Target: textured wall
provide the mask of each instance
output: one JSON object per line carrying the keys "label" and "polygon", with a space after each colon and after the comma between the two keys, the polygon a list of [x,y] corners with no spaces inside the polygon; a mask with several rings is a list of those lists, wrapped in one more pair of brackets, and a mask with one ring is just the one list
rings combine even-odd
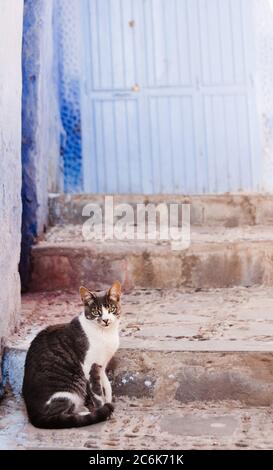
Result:
{"label": "textured wall", "polygon": [[23,206],[22,247],[20,266],[20,271],[23,289],[28,285],[30,269],[30,252],[31,246],[35,239],[43,230],[47,222],[47,208],[48,188],[52,191],[61,191],[63,177],[60,159],[60,138],[61,126],[59,114],[58,91],[58,76],[54,51],[56,47],[54,23],[54,16],[55,0],[25,0],[24,5],[23,66],[23,102],[22,125],[22,148],[23,182],[22,194]]}
{"label": "textured wall", "polygon": [[66,192],[78,192],[82,190],[82,159],[81,136],[81,87],[83,84],[83,68],[82,64],[83,52],[83,30],[82,15],[87,4],[86,0],[58,0],[57,5],[58,49],[59,47],[60,97],[60,109],[63,128],[61,147],[61,154],[63,159],[64,173],[64,187]]}
{"label": "textured wall", "polygon": [[20,311],[20,283],[18,271],[18,266],[20,250],[21,228],[21,107],[21,44],[22,34],[23,0],[1,0],[0,25],[0,218],[1,222],[0,229],[0,341],[3,346],[4,338],[15,325]]}

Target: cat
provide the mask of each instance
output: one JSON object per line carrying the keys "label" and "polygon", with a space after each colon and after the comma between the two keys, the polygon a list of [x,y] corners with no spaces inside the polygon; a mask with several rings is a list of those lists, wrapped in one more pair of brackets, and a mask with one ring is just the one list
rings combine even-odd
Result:
{"label": "cat", "polygon": [[50,326],[40,332],[31,343],[26,358],[23,385],[23,394],[30,422],[36,427],[52,429],[86,426],[103,421],[110,417],[113,411],[111,385],[106,374],[106,366],[116,352],[119,346],[119,327],[121,311],[120,299],[121,295],[121,285],[117,280],[106,293],[100,294],[94,293],[81,285],[80,294],[84,307],[83,312],[69,323],[60,325]]}

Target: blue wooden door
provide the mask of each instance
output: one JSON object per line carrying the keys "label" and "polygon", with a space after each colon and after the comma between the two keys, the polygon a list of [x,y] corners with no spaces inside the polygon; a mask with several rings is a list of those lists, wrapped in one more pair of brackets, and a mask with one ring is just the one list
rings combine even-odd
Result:
{"label": "blue wooden door", "polygon": [[87,82],[83,102],[84,189],[91,192],[110,193],[198,193],[259,189],[259,171],[260,163],[255,99],[252,12],[252,0],[88,0],[88,28],[86,39]]}

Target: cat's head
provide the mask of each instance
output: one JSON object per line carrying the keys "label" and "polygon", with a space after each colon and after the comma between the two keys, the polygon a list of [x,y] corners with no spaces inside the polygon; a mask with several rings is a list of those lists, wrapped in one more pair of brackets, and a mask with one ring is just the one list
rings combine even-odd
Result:
{"label": "cat's head", "polygon": [[86,288],[82,286],[80,288],[80,295],[84,305],[84,312],[85,316],[88,320],[97,322],[101,327],[108,327],[118,321],[120,317],[121,311],[120,301],[121,295],[121,285],[119,281],[116,281],[109,290],[102,294],[95,293]]}

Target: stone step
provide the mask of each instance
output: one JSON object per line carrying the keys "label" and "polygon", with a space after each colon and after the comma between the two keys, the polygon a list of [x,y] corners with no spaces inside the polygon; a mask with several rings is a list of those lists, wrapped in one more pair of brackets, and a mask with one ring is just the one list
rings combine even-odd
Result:
{"label": "stone step", "polygon": [[74,449],[97,450],[120,450],[124,449],[141,450],[159,449],[162,451],[170,449],[182,450],[191,449],[272,449],[273,417],[273,412],[271,408],[258,407],[234,406],[234,402],[228,402],[217,404],[209,404],[199,403],[183,405],[177,402],[157,403],[147,398],[137,399],[125,397],[118,397],[115,406],[115,411],[111,419],[103,423],[82,428],[63,430],[45,430],[34,428],[28,421],[22,399],[17,400],[7,396],[0,406],[0,449],[33,450],[49,450],[53,449],[64,450]]}
{"label": "stone step", "polygon": [[[136,213],[136,208],[137,204],[154,204],[167,203],[190,204],[191,208],[191,224],[196,225],[234,227],[245,225],[273,225],[273,195],[267,194],[266,195],[258,194],[234,193],[236,194],[198,195],[187,196],[182,195],[113,195],[113,202],[114,206],[125,203],[131,205]],[[62,224],[82,224],[87,218],[82,216],[82,209],[88,204],[97,204],[102,210],[102,214],[104,213],[105,201],[105,195],[101,194],[51,194],[49,200],[49,221],[52,226]]]}
{"label": "stone step", "polygon": [[[257,287],[248,289],[242,288],[211,290],[200,292],[189,290],[136,290],[123,296],[123,315],[121,327],[121,346],[109,370],[115,397],[122,396],[151,399],[156,403],[174,401],[178,404],[211,403],[229,400],[234,400],[242,406],[268,406],[273,404],[273,294],[271,289]],[[22,323],[18,331],[9,341],[5,350],[3,368],[4,384],[16,397],[20,397],[26,351],[34,335],[46,325],[69,321],[82,310],[78,296],[71,292],[63,292],[27,294],[23,296]]]}
{"label": "stone step", "polygon": [[191,289],[151,290],[137,290],[123,295],[123,311],[121,327],[121,347],[110,369],[115,401],[115,411],[110,421],[86,428],[65,430],[43,430],[34,428],[28,421],[21,394],[24,360],[30,342],[40,329],[48,325],[68,321],[81,311],[81,303],[78,295],[71,291],[62,291],[24,294],[22,301],[22,321],[16,334],[11,337],[5,349],[3,369],[6,394],[0,405],[0,449],[183,449],[267,449],[272,448],[273,414],[273,289],[262,287],[249,288],[237,287],[228,289],[213,289],[197,292]]}
{"label": "stone step", "polygon": [[81,225],[54,226],[32,249],[32,262],[33,268],[31,290],[51,290],[65,288],[77,289],[80,284],[94,285],[98,288],[104,288],[119,278],[126,290],[136,287],[145,288],[169,288],[176,287],[211,288],[233,286],[273,285],[273,226],[251,226],[227,228],[223,227],[191,227],[191,243],[187,249],[176,249],[172,242],[158,239],[152,240],[87,240],[83,238]]}

